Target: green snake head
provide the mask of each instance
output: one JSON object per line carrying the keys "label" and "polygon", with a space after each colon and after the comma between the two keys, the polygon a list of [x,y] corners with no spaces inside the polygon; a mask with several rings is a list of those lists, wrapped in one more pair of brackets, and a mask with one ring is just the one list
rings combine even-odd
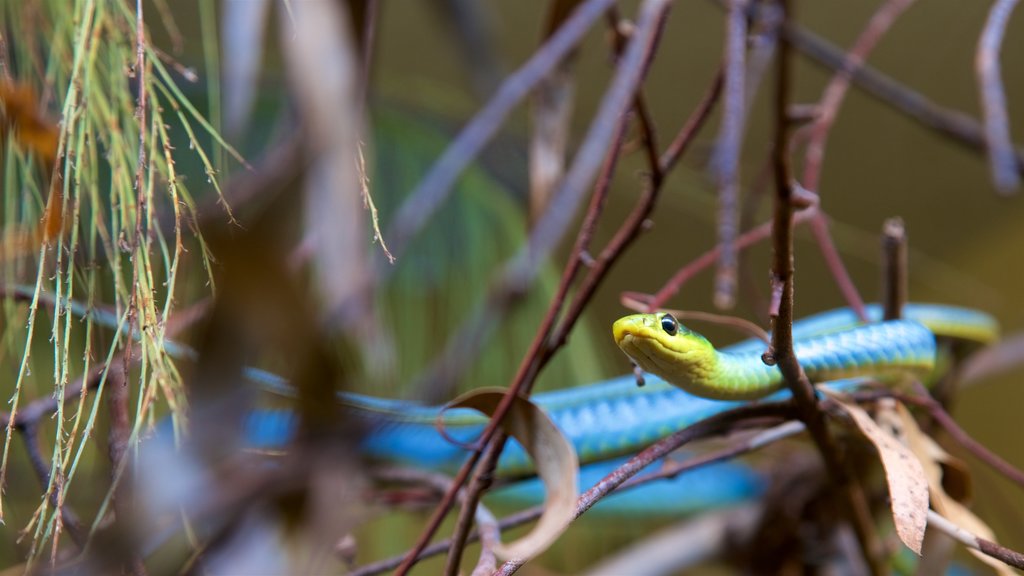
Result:
{"label": "green snake head", "polygon": [[718,363],[718,353],[710,342],[701,335],[682,326],[670,313],[657,314],[637,314],[624,317],[615,322],[612,329],[615,341],[622,351],[644,370],[660,377],[674,385],[692,392],[697,391],[704,397],[715,397],[719,394],[708,394],[708,384],[714,380]]}

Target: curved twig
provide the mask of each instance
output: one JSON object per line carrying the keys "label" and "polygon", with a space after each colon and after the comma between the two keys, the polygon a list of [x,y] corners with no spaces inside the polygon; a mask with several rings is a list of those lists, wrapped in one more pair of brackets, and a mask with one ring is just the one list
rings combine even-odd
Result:
{"label": "curved twig", "polygon": [[978,44],[976,63],[985,129],[984,133],[994,185],[999,192],[1006,194],[1016,191],[1020,185],[1020,174],[1018,170],[1016,152],[1010,135],[1005,93],[1002,85],[999,58],[999,52],[1010,16],[1019,0],[996,0],[989,13],[984,30]]}

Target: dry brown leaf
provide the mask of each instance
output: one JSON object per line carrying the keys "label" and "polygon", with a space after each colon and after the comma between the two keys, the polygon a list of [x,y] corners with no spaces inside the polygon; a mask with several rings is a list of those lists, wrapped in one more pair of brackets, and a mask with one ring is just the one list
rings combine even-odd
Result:
{"label": "dry brown leaf", "polygon": [[858,405],[849,401],[842,395],[826,392],[845,413],[849,415],[857,427],[876,448],[884,468],[890,495],[890,500],[893,518],[897,533],[903,543],[920,556],[926,526],[929,503],[928,480],[921,462],[913,452],[899,440],[894,432],[879,425]]}
{"label": "dry brown leaf", "polygon": [[[495,555],[504,560],[523,560],[531,558],[547,549],[561,534],[574,516],[578,491],[578,464],[574,449],[546,414],[530,400],[521,397],[516,399],[509,413],[503,421],[503,430],[520,443],[533,460],[538,474],[544,484],[546,493],[543,513],[534,527],[528,534],[510,543],[499,543],[494,548]],[[488,415],[493,414],[505,393],[505,389],[485,388],[469,392],[454,400],[450,406],[472,408]]]}
{"label": "dry brown leaf", "polygon": [[2,105],[4,121],[0,134],[5,134],[10,130],[17,141],[28,150],[32,150],[48,167],[55,161],[59,142],[60,130],[56,123],[48,119],[46,112],[40,108],[39,101],[33,89],[27,85],[4,82],[0,84],[0,101]]}
{"label": "dry brown leaf", "polygon": [[[969,478],[962,463],[950,455],[930,437],[921,431],[912,415],[906,407],[896,403],[895,416],[898,420],[908,447],[916,454],[924,467],[931,497],[932,506],[935,511],[953,523],[986,540],[997,542],[992,530],[962,503],[948,494],[945,485],[969,486]],[[1002,575],[1013,575],[1013,571],[1003,563],[974,549],[967,548],[973,555]],[[943,478],[951,473],[955,478]]]}

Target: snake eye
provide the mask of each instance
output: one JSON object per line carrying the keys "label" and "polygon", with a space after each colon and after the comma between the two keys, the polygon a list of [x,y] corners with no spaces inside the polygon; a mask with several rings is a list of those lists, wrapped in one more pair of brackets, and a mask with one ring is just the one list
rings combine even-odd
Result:
{"label": "snake eye", "polygon": [[661,319],[661,326],[664,331],[671,336],[677,335],[679,325],[677,320],[670,314],[665,314]]}

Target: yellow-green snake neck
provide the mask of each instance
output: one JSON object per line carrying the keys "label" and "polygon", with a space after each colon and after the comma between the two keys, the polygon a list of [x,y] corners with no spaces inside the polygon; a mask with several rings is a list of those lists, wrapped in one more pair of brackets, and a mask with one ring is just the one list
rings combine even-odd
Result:
{"label": "yellow-green snake neck", "polygon": [[[782,387],[783,379],[777,368],[765,365],[761,358],[764,347],[746,346],[739,350],[719,351],[703,336],[682,326],[669,314],[632,314],[613,323],[613,335],[618,346],[641,368],[692,394],[707,398],[727,400],[757,399],[768,395]],[[984,322],[972,317],[971,321],[957,322],[957,313],[979,315],[975,312],[948,307],[940,322],[932,322],[926,314],[918,318],[851,326],[811,335],[797,340],[794,351],[811,380],[822,381],[858,376],[888,376],[906,373],[921,375],[931,371],[936,361],[935,333],[979,341],[989,341],[995,338],[995,322]]]}

